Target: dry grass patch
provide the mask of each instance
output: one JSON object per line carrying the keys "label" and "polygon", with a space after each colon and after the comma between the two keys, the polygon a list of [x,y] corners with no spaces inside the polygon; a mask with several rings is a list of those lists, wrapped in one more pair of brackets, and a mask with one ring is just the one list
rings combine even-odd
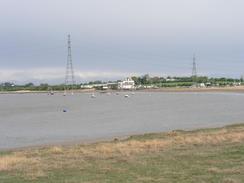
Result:
{"label": "dry grass patch", "polygon": [[34,178],[45,176],[44,169],[40,168],[40,162],[41,164],[40,157],[27,157],[24,152],[15,152],[17,153],[12,153],[14,154],[0,156],[0,172],[3,171],[7,171],[11,173],[12,174],[18,174],[20,171],[24,178],[31,179],[36,179]]}
{"label": "dry grass patch", "polygon": [[63,148],[62,147],[54,146],[55,147],[50,147],[48,150],[49,153],[54,154],[62,154],[63,152]]}
{"label": "dry grass patch", "polygon": [[11,155],[8,155],[0,157],[0,171],[9,171],[15,168],[18,164],[22,164],[28,162],[28,159],[27,158],[23,156]]}
{"label": "dry grass patch", "polygon": [[51,155],[65,155],[65,157],[74,157],[78,158],[93,157],[97,157],[108,158],[114,156],[124,156],[126,157],[140,153],[149,152],[157,152],[166,148],[170,148],[179,145],[191,145],[216,144],[228,142],[232,143],[235,142],[242,142],[244,139],[244,129],[240,130],[238,127],[238,130],[234,130],[222,129],[211,132],[205,131],[207,132],[196,132],[190,133],[174,132],[166,134],[165,138],[161,138],[136,140],[128,140],[112,142],[107,142],[88,145],[83,145],[65,148],[61,147],[53,147],[48,149],[48,153]]}
{"label": "dry grass patch", "polygon": [[225,178],[223,181],[223,183],[242,183],[240,181],[235,179],[229,178]]}
{"label": "dry grass patch", "polygon": [[157,152],[166,148],[174,147],[176,145],[190,145],[217,144],[227,142],[233,143],[234,142],[242,142],[244,139],[244,131],[238,132],[234,131],[220,130],[221,131],[211,133],[203,132],[199,133],[181,134],[174,133],[173,137],[170,133],[167,138],[161,139],[139,140],[131,140],[113,143],[104,143],[95,145],[95,148],[91,148],[88,150],[83,149],[85,155],[96,156],[100,156],[107,157],[118,154],[124,156],[129,156],[140,153],[149,152]]}

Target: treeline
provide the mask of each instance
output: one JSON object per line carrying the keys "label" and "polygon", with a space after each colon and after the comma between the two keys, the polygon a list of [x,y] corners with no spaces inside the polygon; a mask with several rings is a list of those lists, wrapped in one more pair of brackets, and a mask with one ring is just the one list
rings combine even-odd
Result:
{"label": "treeline", "polygon": [[228,85],[232,86],[232,85],[243,83],[243,78],[238,79],[221,77],[222,78],[210,78],[206,76],[185,77],[169,77],[171,76],[165,77],[151,77],[147,74],[139,77],[135,76],[132,77],[132,78],[137,86],[140,85],[155,85],[161,87],[166,87],[185,86],[192,86],[193,84],[200,83],[198,84],[203,83],[207,85],[214,86],[224,86]]}
{"label": "treeline", "polygon": [[72,89],[70,88],[76,89],[80,89],[80,85],[79,84],[72,86],[65,86],[64,84],[56,85],[50,85],[46,83],[45,83],[38,85],[34,85],[33,83],[29,83],[22,85],[16,85],[13,83],[7,82],[0,84],[0,91],[18,91],[22,90],[39,91],[63,91],[65,89]]}
{"label": "treeline", "polygon": [[[134,81],[136,86],[147,86],[151,85],[159,87],[189,87],[195,84],[198,84],[203,83],[207,86],[233,86],[238,84],[243,84],[243,78],[238,79],[232,78],[227,78],[223,77],[219,78],[210,78],[206,76],[188,77],[158,77],[156,76],[152,77],[147,74],[146,75],[140,76],[133,76],[132,78]],[[105,82],[97,80],[98,81],[92,81],[85,83],[77,84],[73,86],[66,86],[64,84],[54,85],[50,85],[46,83],[41,83],[43,84],[36,85],[32,83],[27,83],[23,85],[17,85],[13,83],[9,82],[5,82],[0,84],[0,91],[17,91],[21,90],[42,91],[61,91],[65,89],[70,89],[73,87],[73,89],[81,89],[81,85],[92,85],[99,84],[112,83],[116,83],[120,81],[121,80]],[[114,85],[110,86],[115,87],[111,89],[115,89],[118,88]]]}

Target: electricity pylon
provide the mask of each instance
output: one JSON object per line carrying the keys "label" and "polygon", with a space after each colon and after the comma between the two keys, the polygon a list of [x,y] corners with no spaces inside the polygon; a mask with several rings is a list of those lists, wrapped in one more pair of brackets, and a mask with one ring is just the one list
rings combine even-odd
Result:
{"label": "electricity pylon", "polygon": [[193,56],[193,61],[192,74],[192,79],[195,86],[197,83],[197,71],[196,60],[195,53]]}
{"label": "electricity pylon", "polygon": [[65,82],[64,91],[64,95],[66,95],[67,90],[71,90],[71,94],[73,95],[73,93],[75,82],[73,66],[72,60],[71,47],[71,39],[69,34],[68,37],[68,49],[67,62],[66,69]]}

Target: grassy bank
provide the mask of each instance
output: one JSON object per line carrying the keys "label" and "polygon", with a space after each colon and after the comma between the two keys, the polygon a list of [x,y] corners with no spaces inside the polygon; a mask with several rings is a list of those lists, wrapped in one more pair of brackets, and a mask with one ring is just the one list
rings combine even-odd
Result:
{"label": "grassy bank", "polygon": [[72,183],[85,182],[89,183],[102,182],[141,182],[168,182],[188,182],[210,183],[208,182],[239,183],[244,182],[244,124],[239,125],[234,125],[216,129],[205,129],[193,131],[177,131],[166,133],[148,134],[137,136],[133,136],[125,140],[115,140],[112,142],[107,142],[85,145],[61,146],[28,149],[11,152],[4,152],[0,153],[0,182],[7,183],[22,183],[37,182],[46,183],[50,182],[55,183]]}

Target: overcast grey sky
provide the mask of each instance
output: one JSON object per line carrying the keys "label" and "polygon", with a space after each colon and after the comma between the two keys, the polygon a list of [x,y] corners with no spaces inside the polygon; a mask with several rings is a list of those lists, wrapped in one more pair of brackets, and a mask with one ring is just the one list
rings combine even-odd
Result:
{"label": "overcast grey sky", "polygon": [[152,75],[191,75],[192,53],[196,53],[199,74],[213,76],[225,76],[240,77],[244,72],[244,21],[243,0],[20,0],[0,0],[0,81],[7,81],[24,82],[28,81],[43,82],[63,82],[65,70],[67,50],[66,45],[67,34],[71,34],[73,59],[75,69],[78,82],[96,79],[117,79],[130,75],[148,73]]}

